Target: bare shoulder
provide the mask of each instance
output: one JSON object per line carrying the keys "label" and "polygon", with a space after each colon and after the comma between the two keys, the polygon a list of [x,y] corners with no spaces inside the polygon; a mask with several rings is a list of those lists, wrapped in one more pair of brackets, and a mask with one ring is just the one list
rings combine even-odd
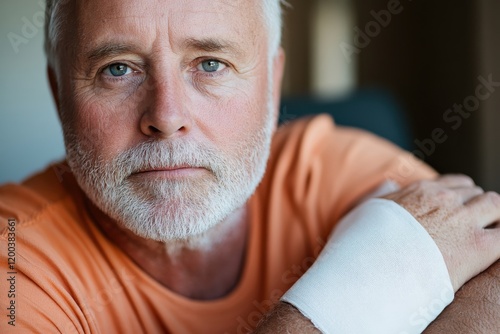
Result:
{"label": "bare shoulder", "polygon": [[446,308],[444,312],[432,323],[424,333],[427,334],[442,333],[472,333],[497,334],[500,327],[500,259],[488,269],[468,282],[457,292],[454,302]]}

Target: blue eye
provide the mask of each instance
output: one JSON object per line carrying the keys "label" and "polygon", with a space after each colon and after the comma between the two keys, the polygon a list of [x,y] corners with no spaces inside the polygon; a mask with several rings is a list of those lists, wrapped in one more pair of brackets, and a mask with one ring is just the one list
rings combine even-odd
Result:
{"label": "blue eye", "polygon": [[198,69],[207,72],[212,73],[210,72],[215,72],[224,68],[225,68],[225,65],[219,61],[211,59],[210,60],[206,60],[201,62],[199,66],[198,64]]}
{"label": "blue eye", "polygon": [[122,63],[116,63],[107,67],[104,72],[108,75],[110,75],[116,77],[120,77],[130,73],[133,71],[128,66]]}

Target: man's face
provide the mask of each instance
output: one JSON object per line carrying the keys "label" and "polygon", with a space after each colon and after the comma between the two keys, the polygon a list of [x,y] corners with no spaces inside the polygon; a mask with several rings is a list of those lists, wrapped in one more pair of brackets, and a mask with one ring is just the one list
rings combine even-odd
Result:
{"label": "man's face", "polygon": [[268,156],[281,77],[281,57],[274,58],[274,67],[268,67],[268,38],[258,0],[171,1],[153,0],[88,0],[67,3],[64,30],[61,40],[57,72],[60,91],[60,109],[69,163],[81,187],[98,207],[116,221],[143,237],[164,241],[189,238],[203,234],[245,203],[262,178]]}

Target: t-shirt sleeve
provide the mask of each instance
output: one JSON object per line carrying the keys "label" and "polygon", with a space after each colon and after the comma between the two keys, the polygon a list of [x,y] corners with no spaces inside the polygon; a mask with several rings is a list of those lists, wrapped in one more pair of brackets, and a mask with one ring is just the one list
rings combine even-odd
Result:
{"label": "t-shirt sleeve", "polygon": [[82,325],[86,322],[85,317],[80,308],[69,294],[62,289],[54,287],[50,289],[49,284],[59,285],[60,283],[53,278],[51,273],[37,264],[26,260],[32,256],[23,251],[27,245],[22,239],[22,233],[16,233],[15,239],[6,232],[0,237],[1,249],[0,259],[1,281],[9,283],[1,285],[1,290],[0,307],[6,315],[0,324],[0,332],[5,333],[13,332],[26,333],[88,333]]}
{"label": "t-shirt sleeve", "polygon": [[310,227],[322,229],[320,233],[324,238],[329,234],[337,221],[369,194],[388,181],[392,181],[403,187],[418,180],[435,178],[437,174],[433,169],[407,152],[386,140],[362,130],[337,126],[329,115],[320,115],[309,119],[300,120],[298,125],[277,135],[277,140],[282,142],[279,155],[283,165],[289,166],[285,177],[288,193],[294,206],[300,207],[309,222],[318,222],[325,225]]}
{"label": "t-shirt sleeve", "polygon": [[[56,257],[62,253],[58,253],[50,247],[55,243],[54,239],[48,239],[41,231],[46,230],[47,235],[53,236],[61,233],[50,224],[50,219],[42,213],[44,209],[49,207],[50,202],[24,186],[7,185],[0,187],[0,281],[0,308],[2,312],[2,320],[0,324],[0,333],[90,333],[89,328],[85,327],[87,323],[87,317],[71,295],[71,281],[64,276],[56,264]],[[56,191],[52,191],[53,196],[57,196]]]}

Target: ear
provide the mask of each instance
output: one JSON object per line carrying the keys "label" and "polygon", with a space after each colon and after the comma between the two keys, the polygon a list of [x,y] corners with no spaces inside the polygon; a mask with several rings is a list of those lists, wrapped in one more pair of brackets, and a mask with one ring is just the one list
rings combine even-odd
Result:
{"label": "ear", "polygon": [[59,116],[60,116],[60,108],[59,93],[59,89],[57,79],[55,72],[52,67],[51,68],[48,64],[47,69],[47,74],[51,91]]}
{"label": "ear", "polygon": [[273,99],[275,116],[275,120],[277,120],[279,113],[281,94],[282,81],[284,72],[286,58],[285,53],[282,47],[280,47],[275,56],[273,62]]}

